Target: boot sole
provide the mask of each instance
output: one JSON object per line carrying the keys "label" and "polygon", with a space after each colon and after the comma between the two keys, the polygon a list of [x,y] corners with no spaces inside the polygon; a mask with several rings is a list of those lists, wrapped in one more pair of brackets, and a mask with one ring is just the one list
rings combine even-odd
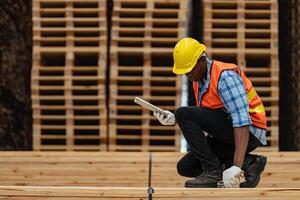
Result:
{"label": "boot sole", "polygon": [[216,188],[217,187],[217,183],[213,183],[215,184],[211,184],[199,185],[185,184],[185,187],[188,188]]}
{"label": "boot sole", "polygon": [[242,183],[240,187],[243,188],[253,188],[257,186],[260,180],[261,173],[264,171],[267,161],[267,157],[263,156],[261,156],[259,157],[260,161],[257,163],[259,163],[258,170],[259,173],[258,174],[255,181],[252,184],[248,185],[244,185]]}

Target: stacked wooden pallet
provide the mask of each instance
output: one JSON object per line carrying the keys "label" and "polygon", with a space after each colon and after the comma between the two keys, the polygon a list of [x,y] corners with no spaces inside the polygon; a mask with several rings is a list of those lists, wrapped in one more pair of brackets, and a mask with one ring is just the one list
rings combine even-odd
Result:
{"label": "stacked wooden pallet", "polygon": [[[5,186],[11,185],[12,186],[72,186],[123,187],[147,187],[148,181],[148,176],[149,152],[0,152],[0,170],[2,173],[0,177],[0,185]],[[299,152],[271,152],[263,154],[268,157],[268,161],[265,170],[261,176],[261,180],[258,186],[260,188],[300,188],[300,165]],[[152,154],[152,187],[177,188],[182,188],[185,182],[188,178],[182,177],[177,173],[176,166],[177,162],[183,155],[177,152],[164,152],[160,153],[156,152]]]}
{"label": "stacked wooden pallet", "polygon": [[[70,199],[76,200],[87,199],[91,200],[94,199],[102,199],[114,200],[118,199],[127,200],[148,200],[147,187],[134,187],[136,188],[124,187],[120,188],[116,187],[57,187],[19,186],[0,186],[1,193],[0,194],[0,198],[4,198],[8,200],[22,199],[26,200],[39,199],[53,199],[57,200]],[[183,199],[195,199],[208,200],[212,199],[227,200],[237,199],[242,200],[250,199],[257,200],[271,200],[275,199],[286,200],[298,200],[300,196],[300,189],[296,188],[279,188],[275,189],[271,188],[259,189],[197,189],[172,188],[155,188],[155,191],[153,195],[153,199],[165,200],[170,199],[178,200]]]}
{"label": "stacked wooden pallet", "polygon": [[251,79],[259,95],[261,96],[266,108],[268,125],[268,143],[271,149],[278,148],[278,120],[279,80],[278,45],[278,12],[276,0],[204,0],[204,42],[207,46],[209,55],[214,59],[226,62],[236,63],[245,71],[247,76]]}
{"label": "stacked wooden pallet", "polygon": [[106,63],[106,51],[107,47],[106,42],[107,29],[106,24],[106,0],[33,0],[33,45],[32,82],[33,131],[34,137],[34,150],[102,150],[106,149],[106,115],[104,78]]}
{"label": "stacked wooden pallet", "polygon": [[110,70],[110,100],[109,104],[110,116],[109,130],[110,140],[109,150],[118,151],[118,150],[151,151],[179,151],[179,129],[173,126],[168,127],[160,125],[158,121],[154,119],[151,112],[136,105],[134,105],[133,100],[136,95],[164,109],[174,111],[176,107],[180,106],[181,90],[181,77],[177,77],[171,73],[173,64],[172,51],[177,41],[184,36],[185,32],[187,1],[173,0],[175,1],[155,0],[115,0],[113,8],[111,48],[110,59],[111,63]]}

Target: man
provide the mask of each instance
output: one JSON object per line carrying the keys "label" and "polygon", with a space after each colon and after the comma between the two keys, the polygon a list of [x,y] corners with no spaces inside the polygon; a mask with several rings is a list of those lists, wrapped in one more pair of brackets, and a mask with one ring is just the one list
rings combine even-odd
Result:
{"label": "man", "polygon": [[[264,169],[267,160],[265,156],[251,155],[249,153],[259,146],[266,144],[266,116],[264,107],[250,80],[245,75],[238,66],[234,64],[221,62],[208,58],[205,51],[206,47],[195,39],[189,38],[184,38],[177,43],[173,52],[174,63],[173,70],[174,74],[185,74],[189,80],[193,82],[194,90],[197,106],[181,107],[175,111],[175,115],[170,112],[166,117],[156,112],[154,114],[163,125],[174,125],[176,121],[188,143],[191,151],[184,156],[177,164],[178,173],[183,176],[195,178],[185,182],[185,187],[216,187],[218,182],[223,180],[225,187],[255,187],[258,183],[260,179],[260,175]],[[246,182],[241,183],[241,177],[245,176]]]}

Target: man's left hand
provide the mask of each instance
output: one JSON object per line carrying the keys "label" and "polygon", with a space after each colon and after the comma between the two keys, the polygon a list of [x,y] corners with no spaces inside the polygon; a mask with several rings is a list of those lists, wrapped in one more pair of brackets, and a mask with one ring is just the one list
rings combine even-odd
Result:
{"label": "man's left hand", "polygon": [[228,188],[239,188],[240,182],[241,182],[240,178],[243,176],[243,172],[240,168],[236,166],[233,166],[223,172],[223,182],[225,187]]}

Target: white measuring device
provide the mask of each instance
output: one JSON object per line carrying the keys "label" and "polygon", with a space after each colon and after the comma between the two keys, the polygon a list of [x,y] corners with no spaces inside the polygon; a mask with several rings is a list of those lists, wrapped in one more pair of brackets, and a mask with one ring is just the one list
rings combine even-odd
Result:
{"label": "white measuring device", "polygon": [[164,116],[168,116],[169,113],[166,112],[162,109],[142,99],[138,97],[135,97],[134,102],[154,112],[158,112],[164,115]]}

